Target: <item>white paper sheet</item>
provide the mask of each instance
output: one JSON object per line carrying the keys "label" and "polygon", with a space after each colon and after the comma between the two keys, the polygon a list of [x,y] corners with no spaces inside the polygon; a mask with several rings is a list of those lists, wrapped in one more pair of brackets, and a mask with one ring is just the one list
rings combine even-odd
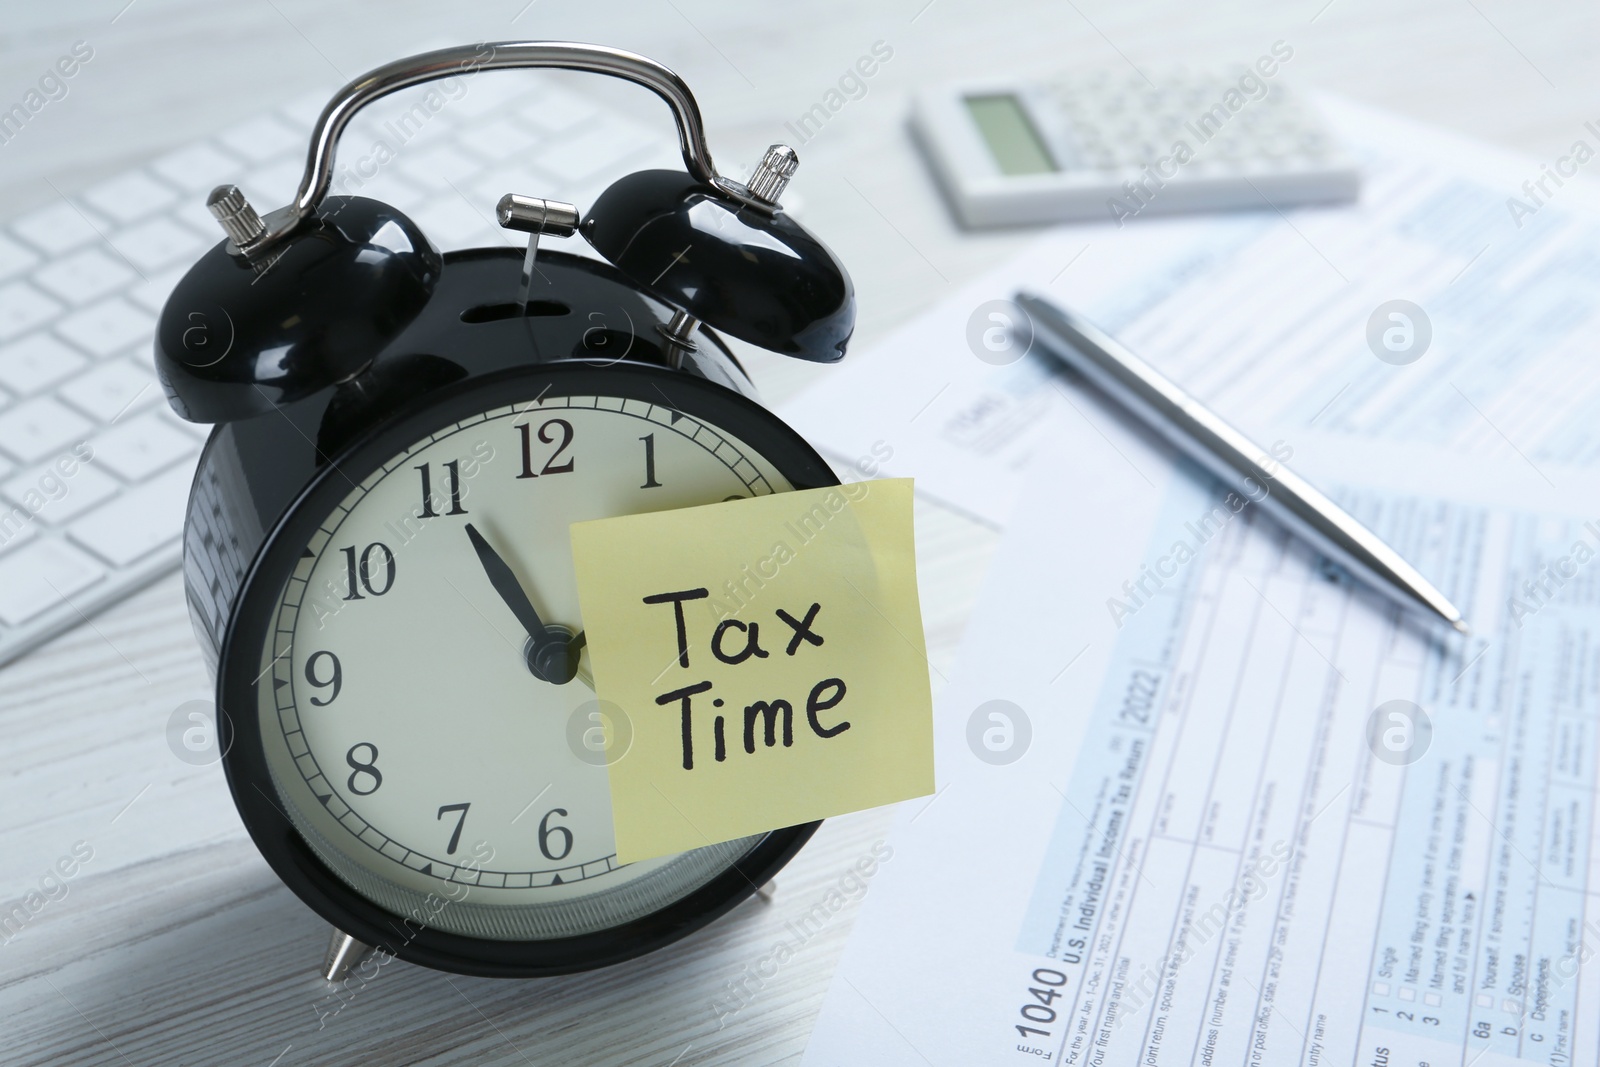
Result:
{"label": "white paper sheet", "polygon": [[[871,351],[861,353],[782,409],[783,415],[824,450],[846,462],[892,454],[884,471],[917,477],[920,489],[993,524],[1003,525],[1021,490],[1023,470],[1049,424],[1081,418],[1061,395],[1055,364],[1037,352],[1004,367],[981,361],[967,337],[994,325],[988,305],[1027,285],[1090,317],[1263,444],[1326,430],[1332,437],[1300,455],[1307,474],[1335,461],[1345,439],[1429,444],[1465,463],[1507,457],[1539,470],[1551,464],[1600,466],[1600,377],[1592,374],[1600,285],[1600,208],[1586,175],[1552,182],[1545,167],[1353,105],[1324,102],[1330,121],[1354,147],[1367,172],[1357,208],[1260,213],[1061,228],[1050,232],[1024,255],[966,287]],[[1420,306],[1432,333],[1424,349],[1413,325],[1411,363],[1384,362],[1369,347],[1368,322],[1381,305],[1399,298]],[[1578,130],[1593,152],[1600,151],[1600,135]]]}
{"label": "white paper sheet", "polygon": [[[1521,460],[1453,472],[1389,443],[1388,487],[1331,490],[1431,576],[1473,620],[1474,638],[1442,637],[1322,571],[1304,548],[1080,395],[1086,419],[1067,425],[1036,468],[937,714],[938,794],[904,807],[891,843],[895,853],[865,903],[803,1062],[810,1067],[1051,1063],[1124,1065],[1595,1064],[1600,1051],[1600,830],[1594,818],[1600,718],[1600,495],[1594,478],[1558,471],[1559,489],[1527,477]],[[1392,717],[1391,701],[1413,702],[1432,725]],[[1590,501],[1589,515],[1552,513],[1562,499]]]}

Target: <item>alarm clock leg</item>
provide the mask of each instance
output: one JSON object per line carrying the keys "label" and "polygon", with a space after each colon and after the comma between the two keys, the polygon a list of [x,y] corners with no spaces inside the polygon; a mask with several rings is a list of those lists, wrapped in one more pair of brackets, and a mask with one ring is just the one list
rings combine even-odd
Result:
{"label": "alarm clock leg", "polygon": [[777,886],[775,879],[767,882],[761,886],[756,891],[756,895],[761,902],[768,905],[773,903]]}
{"label": "alarm clock leg", "polygon": [[372,951],[372,947],[335,928],[331,931],[331,940],[325,956],[321,972],[324,979],[330,982],[340,981]]}

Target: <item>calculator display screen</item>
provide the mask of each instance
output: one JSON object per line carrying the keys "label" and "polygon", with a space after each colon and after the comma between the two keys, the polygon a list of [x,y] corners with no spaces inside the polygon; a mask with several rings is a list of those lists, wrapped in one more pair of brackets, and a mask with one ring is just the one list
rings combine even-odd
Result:
{"label": "calculator display screen", "polygon": [[975,124],[983,136],[1001,172],[1009,176],[1056,172],[1058,168],[1030,118],[1017,97],[1011,94],[965,96],[965,103]]}

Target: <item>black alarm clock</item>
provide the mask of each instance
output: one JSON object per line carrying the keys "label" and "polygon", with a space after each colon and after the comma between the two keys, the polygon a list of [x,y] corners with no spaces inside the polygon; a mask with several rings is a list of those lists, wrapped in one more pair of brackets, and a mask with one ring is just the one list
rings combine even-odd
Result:
{"label": "black alarm clock", "polygon": [[[621,747],[593,745],[594,732],[627,730],[592,691],[567,529],[572,522],[839,484],[827,465],[799,435],[757,402],[748,378],[715,330],[801,360],[841,359],[855,320],[852,283],[832,253],[777,205],[797,158],[775,145],[744,184],[716,174],[693,97],[675,73],[642,56],[583,43],[513,42],[429,52],[376,69],[340,90],[319,117],[296,201],[262,217],[232,185],[215,190],[207,203],[227,235],[179,281],[160,317],[154,355],[170,403],[184,419],[215,424],[193,483],[184,535],[184,576],[191,616],[215,678],[224,769],[242,821],[274,872],[335,930],[324,973],[335,979],[370,948],[437,969],[486,976],[545,976],[617,963],[683,938],[757,891],[813,834],[815,822],[632,865],[616,862],[605,764]],[[365,104],[402,87],[468,70],[555,66],[616,76],[652,88],[675,113],[685,167],[622,176],[581,216],[574,206],[511,193],[496,206],[501,225],[529,233],[529,246],[440,252],[400,209],[367,198],[328,196],[335,146],[349,118]],[[538,249],[539,236],[581,234],[605,260]]]}

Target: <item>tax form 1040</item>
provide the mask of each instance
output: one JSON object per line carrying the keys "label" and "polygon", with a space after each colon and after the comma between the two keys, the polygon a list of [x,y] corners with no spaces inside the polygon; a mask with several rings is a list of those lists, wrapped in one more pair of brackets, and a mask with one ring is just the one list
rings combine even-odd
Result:
{"label": "tax form 1040", "polygon": [[[1340,501],[1426,572],[1481,628],[1470,639],[1419,626],[1330,570],[1249,506],[1090,406],[1050,454],[1074,459],[1037,465],[936,716],[939,793],[902,809],[893,840],[895,859],[873,885],[807,1051],[809,1067],[867,1064],[1352,1065],[1596,1064],[1600,1051],[1600,852],[1595,815],[1600,651],[1600,513],[1564,515],[1515,505],[1518,496],[1554,501],[1545,485],[1495,486],[1486,466],[1468,484],[1393,456],[1421,485],[1337,491]],[[1594,486],[1556,472],[1569,501],[1600,500]]]}

